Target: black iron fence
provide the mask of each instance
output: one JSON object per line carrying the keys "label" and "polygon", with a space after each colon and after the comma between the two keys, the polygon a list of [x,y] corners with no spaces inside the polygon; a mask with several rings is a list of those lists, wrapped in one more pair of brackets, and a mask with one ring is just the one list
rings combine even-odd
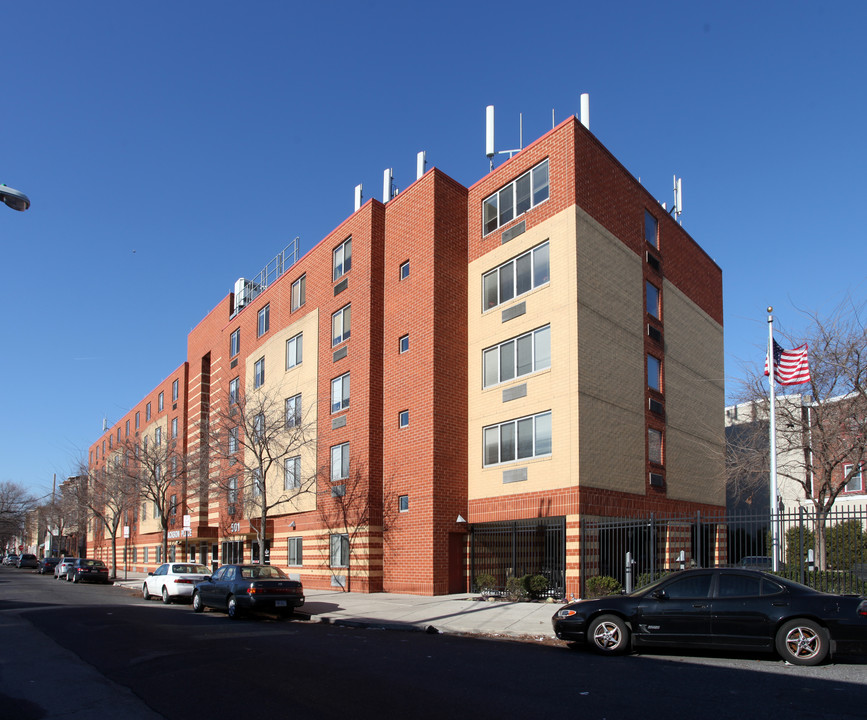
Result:
{"label": "black iron fence", "polygon": [[[517,521],[475,524],[471,531],[471,575],[474,591],[487,590],[496,594],[505,594],[511,579],[519,579],[526,576],[544,576],[547,582],[545,588],[538,591],[539,596],[559,598],[563,597],[565,590],[566,547],[565,518],[557,517]],[[486,587],[479,587],[479,578],[487,578]]]}
{"label": "black iron fence", "polygon": [[587,596],[595,584],[608,588],[615,582],[627,590],[640,588],[669,572],[690,567],[745,567],[775,572],[791,579],[831,592],[867,594],[867,508],[838,508],[823,516],[811,508],[801,508],[795,511],[777,514],[775,534],[769,515],[713,515],[701,514],[673,517],[648,516],[640,519],[582,520],[580,532],[580,560],[581,596]]}

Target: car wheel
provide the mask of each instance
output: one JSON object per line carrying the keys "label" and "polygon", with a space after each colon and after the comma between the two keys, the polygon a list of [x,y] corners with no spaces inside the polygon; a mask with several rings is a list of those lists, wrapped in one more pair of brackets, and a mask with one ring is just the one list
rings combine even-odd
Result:
{"label": "car wheel", "polygon": [[787,622],[780,627],[776,637],[776,648],[780,656],[786,661],[794,665],[810,666],[819,664],[827,657],[830,646],[828,633],[826,629],[814,621],[803,619],[796,619]]}
{"label": "car wheel", "polygon": [[69,582],[71,581],[71,578],[69,574],[67,572],[66,577],[66,581]]}
{"label": "car wheel", "polygon": [[195,591],[192,598],[192,607],[194,612],[199,613],[204,612],[204,606],[199,593]]}
{"label": "car wheel", "polygon": [[74,574],[72,578],[72,582],[76,585],[79,581],[79,576],[76,574]]}
{"label": "car wheel", "polygon": [[625,652],[629,647],[630,632],[624,621],[619,617],[612,615],[603,615],[594,619],[589,626],[587,633],[587,641],[595,651],[605,655],[613,655]]}
{"label": "car wheel", "polygon": [[229,597],[227,603],[227,610],[229,618],[235,620],[239,619],[240,615],[240,609],[238,608],[236,599],[233,595]]}
{"label": "car wheel", "polygon": [[143,583],[142,588],[142,595],[143,599],[147,601],[151,597],[146,583]]}
{"label": "car wheel", "polygon": [[171,598],[165,586],[163,586],[161,594],[161,599],[164,604],[171,604]]}

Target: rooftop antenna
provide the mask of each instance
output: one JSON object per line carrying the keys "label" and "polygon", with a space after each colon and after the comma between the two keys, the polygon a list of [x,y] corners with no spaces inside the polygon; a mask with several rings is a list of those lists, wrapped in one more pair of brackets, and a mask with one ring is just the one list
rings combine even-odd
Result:
{"label": "rooftop antenna", "polygon": [[362,193],[363,188],[362,184],[358,184],[355,188],[355,199],[354,203],[355,211],[357,211],[361,208],[363,194]]}
{"label": "rooftop antenna", "polygon": [[682,178],[678,178],[675,174],[673,177],[673,195],[674,195],[672,208],[669,212],[674,215],[679,224],[682,224],[680,220],[680,216],[683,210],[682,205]]}
{"label": "rooftop antenna", "polygon": [[420,151],[417,155],[417,180],[421,178],[424,175],[427,162],[426,159],[426,151]]}
{"label": "rooftop antenna", "polygon": [[580,97],[580,121],[582,125],[589,130],[590,128],[590,102],[588,93],[582,93]]}
{"label": "rooftop antenna", "polygon": [[489,105],[486,109],[486,155],[490,161],[490,169],[493,170],[493,157],[497,154],[509,154],[510,159],[516,153],[523,149],[523,122],[522,113],[519,114],[519,148],[510,150],[500,151],[495,151],[494,136],[494,105]]}
{"label": "rooftop antenna", "polygon": [[393,182],[393,168],[384,169],[383,180],[383,192],[382,201],[385,205],[393,196],[392,188]]}

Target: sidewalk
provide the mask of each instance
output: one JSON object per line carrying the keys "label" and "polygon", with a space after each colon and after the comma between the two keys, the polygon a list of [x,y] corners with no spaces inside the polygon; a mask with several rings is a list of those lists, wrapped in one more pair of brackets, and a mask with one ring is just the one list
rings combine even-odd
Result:
{"label": "sidewalk", "polygon": [[[439,596],[423,596],[383,593],[370,594],[310,589],[305,589],[306,603],[297,613],[301,617],[308,615],[311,621],[347,626],[385,629],[416,630],[457,634],[476,634],[513,637],[528,636],[539,638],[554,638],[551,619],[561,605],[557,603],[541,603],[473,600],[478,594],[462,594]],[[140,590],[144,573],[128,573],[127,580],[119,579],[114,582],[116,586]]]}

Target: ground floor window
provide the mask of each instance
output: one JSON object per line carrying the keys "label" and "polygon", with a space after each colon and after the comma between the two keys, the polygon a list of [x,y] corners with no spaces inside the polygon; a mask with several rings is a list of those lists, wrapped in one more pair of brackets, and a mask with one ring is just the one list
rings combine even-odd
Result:
{"label": "ground floor window", "polygon": [[332,534],[330,537],[330,563],[331,567],[348,567],[349,561],[349,539],[348,534]]}
{"label": "ground floor window", "polygon": [[303,566],[303,541],[302,537],[292,537],[288,539],[287,565],[292,566]]}
{"label": "ground floor window", "polygon": [[221,553],[222,564],[238,564],[243,563],[244,552],[243,541],[228,541],[222,543],[222,555]]}
{"label": "ground floor window", "polygon": [[[254,563],[259,563],[259,543],[255,540],[254,540],[251,547],[252,561]],[[270,564],[271,540],[266,540],[264,564]]]}

